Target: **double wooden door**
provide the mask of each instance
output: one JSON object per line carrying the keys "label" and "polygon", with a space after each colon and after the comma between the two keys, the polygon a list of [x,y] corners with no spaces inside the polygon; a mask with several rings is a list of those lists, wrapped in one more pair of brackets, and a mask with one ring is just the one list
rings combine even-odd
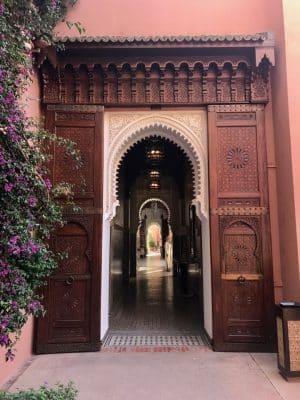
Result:
{"label": "double wooden door", "polygon": [[84,351],[95,351],[100,349],[100,293],[101,277],[102,211],[102,135],[103,114],[102,107],[88,106],[49,106],[46,115],[47,129],[64,138],[69,139],[76,143],[81,155],[83,164],[80,173],[74,169],[74,162],[66,155],[65,150],[59,147],[53,146],[52,175],[52,180],[54,184],[64,181],[71,183],[75,191],[75,204],[80,207],[80,211],[74,214],[66,209],[66,224],[63,228],[56,231],[51,240],[53,250],[67,253],[67,257],[60,261],[58,268],[50,277],[43,292],[46,315],[38,319],[35,332],[35,353],[43,353]]}
{"label": "double wooden door", "polygon": [[[264,108],[259,105],[208,106],[209,166],[213,306],[213,342],[216,350],[267,350],[272,342],[273,303],[268,191],[266,166],[266,147],[264,129]],[[71,167],[71,162],[60,148],[53,148],[53,159],[52,178],[55,183],[65,180],[75,185],[75,203],[81,207],[81,213],[66,215],[68,223],[52,237],[54,250],[68,251],[68,258],[60,262],[59,267],[49,279],[44,292],[44,302],[47,314],[39,319],[36,328],[35,351],[39,353],[98,350],[100,346],[100,316],[102,189],[102,152],[103,114],[101,106],[49,106],[46,117],[49,130],[76,142],[83,158],[82,172],[86,183],[85,191],[81,192],[79,175]]]}

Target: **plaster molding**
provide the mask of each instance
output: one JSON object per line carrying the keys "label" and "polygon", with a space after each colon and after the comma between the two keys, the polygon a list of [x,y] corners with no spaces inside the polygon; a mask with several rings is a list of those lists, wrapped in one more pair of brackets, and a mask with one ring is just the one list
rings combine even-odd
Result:
{"label": "plaster molding", "polygon": [[167,203],[163,200],[159,198],[155,197],[154,197],[146,200],[142,203],[139,209],[139,221],[141,224],[142,220],[142,211],[146,204],[153,201],[161,203],[166,209],[168,213],[168,222],[170,225],[171,213],[170,209]]}
{"label": "plaster molding", "polygon": [[106,171],[104,175],[106,179],[104,183],[104,208],[105,218],[109,220],[113,219],[116,213],[116,208],[119,204],[117,193],[117,180],[118,172],[123,158],[130,149],[138,142],[150,136],[157,135],[169,140],[181,148],[188,158],[191,163],[193,171],[194,197],[193,204],[198,203],[201,214],[208,217],[208,192],[207,138],[207,128],[206,113],[204,110],[190,111],[177,110],[179,111],[160,111],[152,112],[137,111],[129,112],[105,112],[105,131],[104,135],[105,153],[105,165]]}

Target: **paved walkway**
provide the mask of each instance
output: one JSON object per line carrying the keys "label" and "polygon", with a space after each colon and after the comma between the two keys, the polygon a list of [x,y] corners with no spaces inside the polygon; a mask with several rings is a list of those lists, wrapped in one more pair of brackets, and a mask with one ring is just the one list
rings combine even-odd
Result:
{"label": "paved walkway", "polygon": [[202,296],[200,292],[200,279],[199,272],[190,272],[189,277],[188,292],[191,296],[183,296],[178,279],[173,276],[171,272],[166,272],[166,263],[157,256],[152,256],[138,262],[137,275],[137,279],[131,279],[127,287],[125,286],[120,294],[118,303],[112,310],[110,320],[110,332],[137,333],[143,333],[152,334],[156,333],[177,334],[183,333],[194,334],[199,334],[202,329],[202,308],[201,304]]}
{"label": "paved walkway", "polygon": [[[188,347],[182,346],[174,347],[153,347],[146,349],[139,347],[117,351],[108,347],[99,353],[88,353],[45,355],[35,356],[27,368],[10,387],[11,392],[23,388],[36,387],[46,382],[50,385],[60,382],[74,381],[79,391],[79,400],[213,400],[300,400],[300,383],[287,383],[278,373],[275,354],[221,353],[216,353],[204,345]],[[119,305],[114,312],[110,321],[111,332],[127,336],[134,335],[178,334],[201,333],[201,305],[199,301],[200,296],[188,297],[181,296],[180,289],[171,274],[165,271],[163,263],[159,259],[151,258],[141,265],[137,280],[131,284],[124,293]],[[190,277],[190,291],[199,281],[196,273]],[[144,340],[142,336],[138,340]]]}
{"label": "paved walkway", "polygon": [[203,351],[180,353],[89,353],[47,355],[35,356],[31,364],[12,386],[10,390],[14,391],[18,388],[36,387],[45,382],[51,385],[59,381],[65,383],[70,380],[74,381],[79,391],[79,400],[183,400],[187,399],[212,400],[300,400],[300,382],[285,382],[277,372],[275,354],[219,353],[214,353],[206,347]]}

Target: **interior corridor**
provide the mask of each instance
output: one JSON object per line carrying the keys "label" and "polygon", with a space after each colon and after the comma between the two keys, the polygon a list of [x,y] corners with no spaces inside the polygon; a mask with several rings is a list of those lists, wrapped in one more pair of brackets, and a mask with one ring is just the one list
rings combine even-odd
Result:
{"label": "interior corridor", "polygon": [[147,257],[138,261],[137,277],[130,280],[128,285],[124,286],[119,298],[118,304],[115,304],[112,310],[110,318],[110,333],[147,334],[194,334],[199,335],[202,330],[202,318],[201,314],[202,306],[199,297],[200,281],[199,276],[199,270],[189,272],[187,290],[183,292],[180,280],[180,274],[173,276],[173,271],[166,271],[166,262],[158,255],[150,253]]}
{"label": "interior corridor", "polygon": [[[193,172],[192,165],[185,152],[176,144],[158,135],[151,135],[136,143],[124,156],[118,172],[118,194],[120,203],[112,224],[111,237],[110,278],[110,302],[109,335],[120,336],[115,343],[119,345],[188,345],[201,344],[203,328],[202,284],[200,270],[202,263],[202,249],[201,224],[196,215],[195,208],[192,204],[193,196]],[[167,271],[167,263],[172,270]]]}

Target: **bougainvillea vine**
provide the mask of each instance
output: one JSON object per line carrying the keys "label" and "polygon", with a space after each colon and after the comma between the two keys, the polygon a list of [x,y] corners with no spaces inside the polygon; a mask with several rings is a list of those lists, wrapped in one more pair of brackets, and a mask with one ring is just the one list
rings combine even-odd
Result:
{"label": "bougainvillea vine", "polygon": [[22,108],[21,103],[22,95],[30,83],[34,65],[33,52],[35,42],[41,39],[49,44],[53,43],[53,29],[57,22],[63,19],[69,7],[75,4],[76,0],[0,0],[0,207],[0,345],[6,349],[5,360],[13,360],[15,353],[15,344],[20,335],[22,328],[30,315],[39,316],[43,310],[37,290],[57,265],[57,257],[50,249],[48,239],[51,231],[56,227],[63,224],[63,211],[57,199],[60,192],[71,192],[67,183],[62,183],[54,188],[47,176],[48,155],[46,143],[54,141],[63,146],[79,162],[79,157],[72,143],[48,133],[35,124],[26,117],[26,106]]}

